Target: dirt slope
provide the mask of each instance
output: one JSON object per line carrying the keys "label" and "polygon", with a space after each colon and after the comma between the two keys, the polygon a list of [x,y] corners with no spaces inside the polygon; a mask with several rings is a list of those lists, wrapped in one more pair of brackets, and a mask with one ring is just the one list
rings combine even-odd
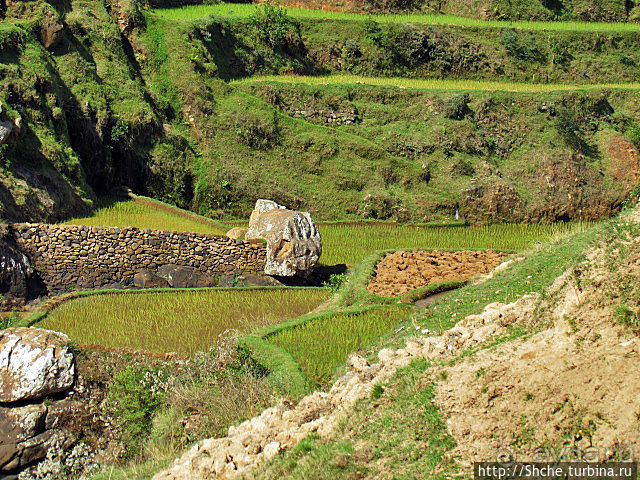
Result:
{"label": "dirt slope", "polygon": [[472,462],[507,456],[523,459],[554,457],[564,445],[571,456],[603,459],[619,457],[639,443],[638,416],[640,412],[640,374],[637,369],[640,352],[640,344],[637,334],[637,298],[635,294],[637,279],[640,275],[640,240],[635,224],[625,241],[590,251],[586,262],[557,280],[548,297],[537,308],[521,312],[518,325],[546,326],[541,331],[525,339],[503,343],[447,368],[448,382],[440,382],[436,400],[448,421],[448,428],[459,445],[449,454],[466,465]]}

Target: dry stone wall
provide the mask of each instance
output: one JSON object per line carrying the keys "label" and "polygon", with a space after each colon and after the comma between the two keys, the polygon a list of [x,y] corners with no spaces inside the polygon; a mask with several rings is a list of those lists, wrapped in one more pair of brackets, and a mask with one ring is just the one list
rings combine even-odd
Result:
{"label": "dry stone wall", "polygon": [[244,242],[217,235],[161,231],[149,229],[39,224],[13,224],[11,231],[20,249],[28,255],[32,263],[51,293],[62,293],[74,288],[89,289],[108,286],[115,283],[126,284],[132,283],[134,275],[141,270],[155,271],[162,265],[170,264],[191,267],[204,274],[214,277],[232,273],[262,273],[266,259],[266,248],[263,242]]}

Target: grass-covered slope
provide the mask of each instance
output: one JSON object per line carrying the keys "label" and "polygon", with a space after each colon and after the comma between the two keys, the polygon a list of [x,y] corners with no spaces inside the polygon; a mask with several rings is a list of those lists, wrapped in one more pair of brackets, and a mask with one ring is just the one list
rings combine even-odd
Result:
{"label": "grass-covered slope", "polygon": [[[56,5],[38,1],[11,3],[6,11],[1,43],[4,120],[22,121],[22,136],[12,135],[2,148],[0,191],[3,219],[56,221],[90,211],[95,196],[120,186],[214,217],[247,217],[257,197],[271,198],[290,207],[308,210],[318,219],[367,218],[425,221],[459,218],[472,222],[599,218],[613,213],[639,181],[637,91],[592,89],[573,93],[547,92],[569,85],[634,82],[638,77],[638,35],[623,28],[592,33],[584,24],[579,31],[528,29],[514,31],[500,27],[413,24],[357,19],[292,19],[275,10],[238,6],[246,15],[178,20],[168,13],[145,10],[135,1],[107,5],[91,0]],[[254,74],[354,74],[333,87],[224,81]],[[368,77],[440,77],[445,83],[423,85],[436,91],[341,84],[366,81]],[[496,82],[560,83],[541,94],[491,92],[514,89]],[[439,92],[455,79],[457,93]]]}

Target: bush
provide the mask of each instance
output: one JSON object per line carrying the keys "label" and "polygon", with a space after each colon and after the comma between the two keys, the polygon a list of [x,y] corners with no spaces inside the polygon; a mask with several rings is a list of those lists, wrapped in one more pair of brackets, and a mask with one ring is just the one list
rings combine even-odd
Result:
{"label": "bush", "polygon": [[277,7],[267,2],[250,18],[250,22],[256,30],[258,38],[264,43],[274,49],[285,49],[287,46],[291,37],[299,33],[299,24],[288,15],[285,9]]}
{"label": "bush", "polygon": [[540,53],[537,48],[535,36],[530,33],[526,33],[522,37],[513,29],[505,29],[499,37],[500,42],[510,56],[522,61],[533,60],[539,57]]}
{"label": "bush", "polygon": [[165,404],[165,395],[159,386],[162,375],[161,371],[141,367],[137,365],[131,365],[116,374],[110,386],[105,403],[112,417],[116,419],[117,425],[123,433],[123,439],[128,448],[124,456],[131,456],[140,454],[146,439],[151,431],[154,414]]}
{"label": "bush", "polygon": [[445,102],[444,109],[444,117],[455,120],[461,120],[465,118],[469,114],[473,113],[468,105],[470,98],[469,94],[458,94],[454,95],[449,99]]}
{"label": "bush", "polygon": [[236,133],[245,144],[251,148],[259,150],[267,150],[281,143],[281,134],[277,114],[274,112],[271,122],[251,116],[243,116],[238,118],[235,123],[235,127]]}

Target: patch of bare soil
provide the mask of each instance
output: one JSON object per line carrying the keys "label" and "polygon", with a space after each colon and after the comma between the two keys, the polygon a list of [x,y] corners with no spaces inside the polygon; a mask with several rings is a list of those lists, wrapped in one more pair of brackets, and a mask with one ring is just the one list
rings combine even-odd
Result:
{"label": "patch of bare soil", "polygon": [[[619,256],[619,251],[593,250],[586,262],[557,280],[549,296],[536,308],[521,312],[515,324],[545,326],[542,330],[526,339],[509,341],[484,350],[446,368],[447,374],[439,377],[436,401],[457,444],[449,456],[467,467],[472,462],[511,458],[517,460],[557,460],[562,453],[570,458],[587,460],[626,459],[631,452],[637,459],[640,442],[640,339],[632,327],[620,323],[620,305],[626,291],[634,286],[640,276],[640,239],[633,238],[623,246],[625,257]],[[627,318],[637,315],[636,303],[629,303],[631,311]]]}
{"label": "patch of bare soil", "polygon": [[432,250],[434,251],[401,251],[388,254],[379,262],[368,286],[368,291],[373,294],[392,297],[401,295],[411,290],[423,287],[433,283],[466,280],[476,275],[485,274],[501,263],[511,254],[489,250],[483,251],[463,251],[453,252]]}

